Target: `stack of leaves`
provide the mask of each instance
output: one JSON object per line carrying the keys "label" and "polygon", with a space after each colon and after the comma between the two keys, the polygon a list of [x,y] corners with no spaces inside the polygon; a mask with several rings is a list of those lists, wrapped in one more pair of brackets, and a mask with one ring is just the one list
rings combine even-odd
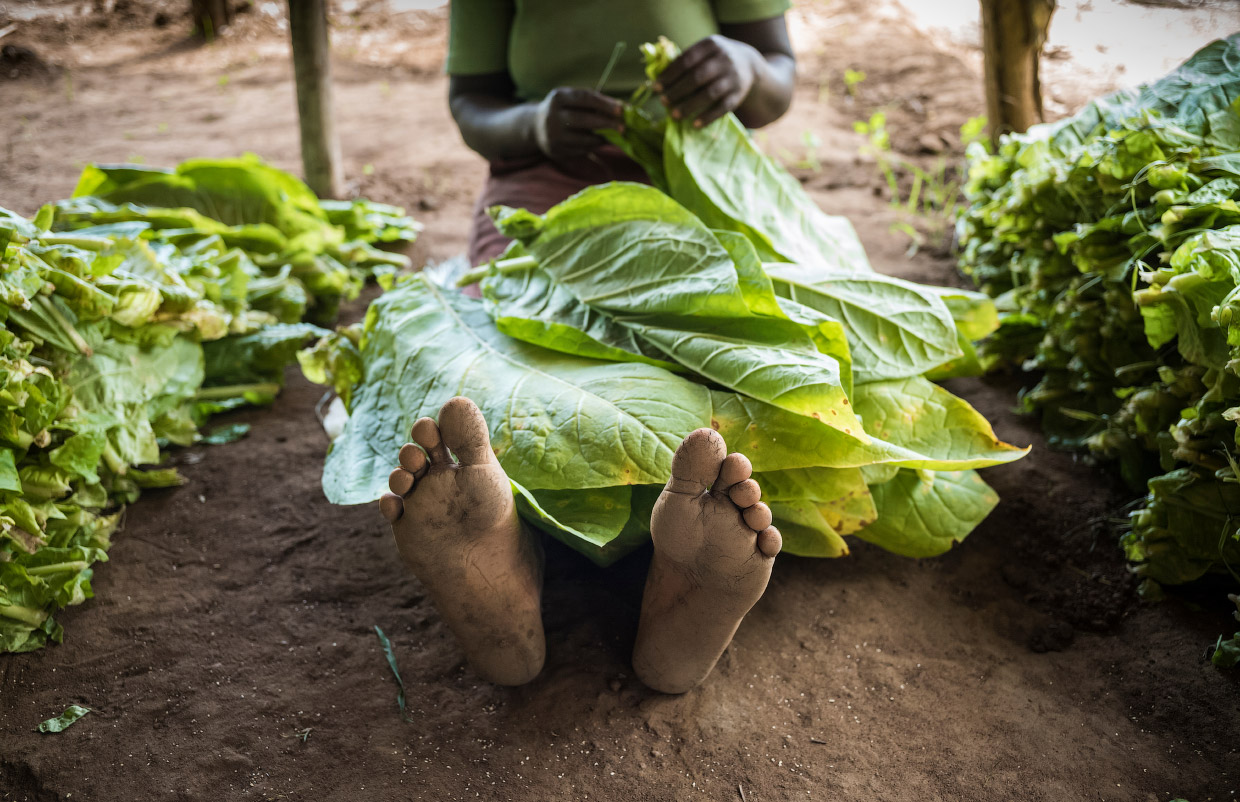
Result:
{"label": "stack of leaves", "polygon": [[997,297],[1002,327],[980,347],[984,363],[1021,362],[1042,374],[1039,383],[1021,397],[1026,409],[1039,412],[1051,442],[1113,458],[1133,488],[1149,486],[1145,508],[1136,512],[1124,544],[1140,575],[1157,582],[1182,583],[1240,563],[1240,536],[1234,516],[1240,509],[1236,421],[1240,416],[1240,289],[1240,34],[1209,45],[1168,76],[1152,84],[1095,101],[1075,117],[1003,138],[995,155],[971,145],[968,196],[972,204],[957,224],[964,249],[960,265],[986,292]]}
{"label": "stack of leaves", "polygon": [[789,174],[763,155],[731,115],[702,130],[669,121],[628,127],[651,175],[662,188],[619,182],[586,189],[542,215],[504,207],[491,210],[499,229],[515,241],[504,257],[465,278],[482,283],[482,301],[452,291],[423,274],[399,281],[372,305],[362,328],[336,335],[303,354],[303,367],[312,379],[334,383],[351,415],[326,459],[323,486],[335,503],[362,503],[378,498],[412,423],[458,393],[474,399],[490,425],[494,450],[512,482],[525,520],[605,565],[647,540],[652,504],[669,476],[673,452],[689,431],[710,425],[751,461],[789,553],[821,557],[846,555],[848,534],[913,557],[939,554],[969,534],[998,500],[973,469],[1016,459],[1026,452],[998,441],[987,421],[972,408],[925,377],[972,372],[977,366],[970,342],[998,324],[989,300],[978,293],[926,287],[873,273],[847,220],[824,215]]}
{"label": "stack of leaves", "polygon": [[[271,401],[281,386],[284,369],[299,348],[326,331],[299,320],[311,309],[328,310],[358,282],[370,265],[400,263],[368,243],[413,233],[413,223],[396,210],[359,201],[322,208],[297,180],[252,159],[190,163],[173,172],[133,168],[87,168],[75,199],[43,208],[33,221],[0,209],[0,482],[0,651],[30,651],[63,637],[55,610],[91,597],[92,563],[104,560],[123,505],[136,499],[141,489],[180,484],[176,470],[138,467],[159,464],[162,444],[193,444],[207,415],[244,404]],[[206,438],[217,442],[245,434],[242,426]]]}

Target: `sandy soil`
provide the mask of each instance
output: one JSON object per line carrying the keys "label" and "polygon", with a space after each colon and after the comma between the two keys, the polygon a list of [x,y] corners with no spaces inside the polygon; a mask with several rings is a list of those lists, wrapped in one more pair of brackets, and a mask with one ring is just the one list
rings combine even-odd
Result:
{"label": "sandy soil", "polygon": [[[249,438],[232,446],[188,448],[172,454],[188,485],[152,493],[130,509],[108,563],[96,569],[96,600],[62,614],[66,644],[34,654],[0,657],[0,800],[224,799],[775,800],[808,799],[949,800],[1230,800],[1240,785],[1237,679],[1208,666],[1203,649],[1228,623],[1207,594],[1139,605],[1107,521],[1129,500],[1102,471],[1045,449],[1033,423],[1009,412],[1017,385],[1011,377],[953,382],[1012,442],[1035,444],[1033,456],[985,474],[1005,501],[965,544],[937,560],[909,561],[860,544],[841,561],[779,558],[772,585],[705,686],[680,698],[653,694],[633,679],[628,664],[648,550],[604,572],[550,543],[545,602],[549,655],[545,673],[528,687],[504,690],[476,680],[417,582],[402,568],[376,509],[329,506],[318,488],[325,439],[312,412],[321,392],[293,374],[275,407],[230,416],[255,425]],[[87,4],[44,2],[65,14],[26,21],[31,2],[9,3],[20,29],[3,42],[34,50],[44,65],[0,63],[0,204],[25,212],[70,192],[84,162],[141,159],[152,165],[253,150],[286,169],[299,169],[291,76],[276,3],[256,3],[221,40],[205,48],[191,44],[172,0],[107,0],[104,15],[74,12]],[[764,135],[771,150],[801,161],[812,131],[820,168],[799,170],[825,209],[852,216],[878,269],[939,284],[958,281],[932,220],[912,220],[930,239],[911,259],[873,164],[860,156],[852,122],[885,107],[897,151],[926,164],[959,155],[958,127],[982,102],[971,58],[938,50],[910,28],[880,18],[865,1],[800,5],[793,16],[802,47],[801,85],[793,112]],[[428,226],[417,251],[437,260],[463,251],[470,205],[485,168],[460,142],[444,103],[442,11],[385,16],[356,1],[334,18],[338,110],[351,190],[405,205]],[[404,677],[411,721],[401,721],[393,681],[372,628],[389,633]],[[95,711],[62,735],[39,736],[33,727],[73,702]],[[868,72],[853,98],[844,88],[845,67]]]}

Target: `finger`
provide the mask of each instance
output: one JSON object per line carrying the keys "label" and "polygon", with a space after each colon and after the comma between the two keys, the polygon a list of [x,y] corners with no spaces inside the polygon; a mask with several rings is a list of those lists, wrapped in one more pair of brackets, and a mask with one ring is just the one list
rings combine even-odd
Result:
{"label": "finger", "polygon": [[415,484],[416,480],[412,474],[402,468],[397,468],[392,471],[389,476],[388,485],[392,493],[402,497],[407,496],[412,490]]}
{"label": "finger", "polygon": [[673,107],[672,111],[679,114],[679,118],[688,121],[695,120],[705,111],[718,103],[733,92],[737,87],[736,81],[729,75],[725,75],[702,87],[696,92]]}
{"label": "finger", "polygon": [[552,156],[560,157],[582,156],[592,152],[605,143],[602,138],[591,132],[570,130],[560,133],[552,142]]}
{"label": "finger", "polygon": [[559,122],[565,129],[592,131],[600,129],[623,128],[622,118],[603,114],[593,111],[566,110],[559,115]]}
{"label": "finger", "polygon": [[776,556],[780,551],[782,547],[782,538],[781,534],[777,528],[773,526],[769,526],[757,534],[757,546],[760,552],[766,557],[770,558]]}
{"label": "finger", "polygon": [[674,112],[679,110],[683,114],[686,101],[717,81],[732,74],[733,68],[726,58],[717,58],[703,62],[688,72],[674,84],[669,85],[661,95],[665,103]]}
{"label": "finger", "polygon": [[685,72],[691,69],[704,60],[717,52],[717,46],[708,39],[700,41],[683,52],[665,69],[653,86],[655,92],[661,92],[681,78]]}
{"label": "finger", "polygon": [[694,128],[703,128],[738,108],[744,100],[744,97],[738,89],[728,94],[697,116],[693,122]]}
{"label": "finger", "polygon": [[751,507],[755,505],[760,501],[761,495],[760,487],[757,482],[752,479],[747,479],[732,487],[729,492],[729,496],[733,503],[742,509]]}
{"label": "finger", "polygon": [[771,525],[773,518],[772,514],[768,506],[761,502],[759,502],[744,510],[742,514],[745,521],[748,526],[755,531],[760,531],[764,530]]}
{"label": "finger", "polygon": [[381,513],[385,519],[394,524],[403,516],[403,502],[401,498],[394,494],[388,493],[381,497],[379,501],[379,505]]}
{"label": "finger", "polygon": [[561,91],[560,102],[562,107],[593,112],[612,118],[622,118],[624,110],[624,103],[620,100],[592,90],[581,88],[569,88]]}
{"label": "finger", "polygon": [[420,478],[425,471],[428,465],[426,453],[414,443],[407,443],[401,447],[398,458],[400,466],[416,478]]}

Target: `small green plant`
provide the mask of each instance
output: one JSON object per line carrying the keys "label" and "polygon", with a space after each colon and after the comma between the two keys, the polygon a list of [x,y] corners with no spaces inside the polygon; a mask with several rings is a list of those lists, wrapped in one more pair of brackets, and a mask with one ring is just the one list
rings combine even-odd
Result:
{"label": "small green plant", "polygon": [[968,119],[960,128],[962,146],[967,147],[974,142],[978,142],[989,151],[988,142],[987,126],[988,120],[983,114]]}
{"label": "small green plant", "polygon": [[[890,206],[918,220],[927,231],[923,233],[907,219],[892,224],[891,230],[910,237],[909,256],[928,243],[935,247],[945,247],[959,207],[961,186],[958,179],[952,175],[946,158],[940,157],[930,170],[893,154],[884,111],[873,112],[868,121],[854,121],[854,131],[866,137],[866,142],[860,149],[861,154],[873,157],[890,193]],[[961,138],[966,144],[984,137],[986,121],[985,117],[973,117],[961,126]],[[901,189],[900,175],[911,175],[911,183],[906,197]]]}
{"label": "small green plant", "polygon": [[851,97],[856,97],[856,87],[866,79],[866,72],[849,68],[844,71],[844,81],[847,93]]}
{"label": "small green plant", "polygon": [[805,150],[799,159],[794,153],[786,148],[780,148],[778,152],[779,159],[785,164],[796,168],[809,170],[818,173],[822,167],[818,154],[818,150],[821,145],[821,140],[813,131],[806,129],[802,134],[802,144]]}

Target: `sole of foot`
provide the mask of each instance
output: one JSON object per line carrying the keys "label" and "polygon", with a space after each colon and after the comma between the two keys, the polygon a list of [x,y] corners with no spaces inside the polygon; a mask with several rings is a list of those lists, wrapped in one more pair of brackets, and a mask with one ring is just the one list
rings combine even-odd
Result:
{"label": "sole of foot", "polygon": [[482,678],[503,685],[522,685],[538,675],[545,658],[545,640],[541,617],[542,554],[537,540],[519,524],[509,481],[491,449],[487,425],[477,406],[467,398],[455,397],[441,407],[437,421],[422,417],[412,426],[412,441],[399,450],[399,466],[389,475],[389,492],[380,501],[380,510],[391,526],[401,557],[426,588],[440,614],[454,634],[475,672]]}
{"label": "sole of foot", "polygon": [[651,525],[654,553],[645,588],[633,658],[634,671],[647,686],[662,692],[676,694],[691,690],[709,674],[732,639],[743,618],[763,594],[782,543],[768,507],[760,501],[760,486],[752,478],[750,461],[740,453],[727,454],[722,436],[710,429],[699,429],[684,439],[673,459],[672,476],[655,505]]}

